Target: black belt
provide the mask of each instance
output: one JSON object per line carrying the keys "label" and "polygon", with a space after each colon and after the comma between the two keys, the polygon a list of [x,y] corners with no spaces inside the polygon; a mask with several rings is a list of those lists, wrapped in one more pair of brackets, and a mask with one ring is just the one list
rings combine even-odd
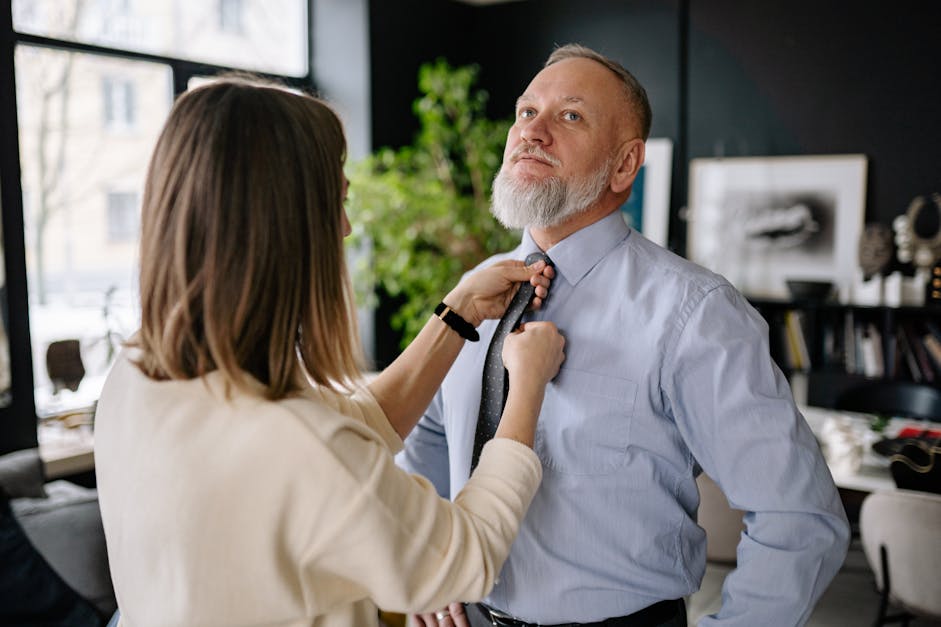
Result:
{"label": "black belt", "polygon": [[569,623],[546,625],[522,621],[511,617],[483,604],[476,604],[476,606],[489,621],[496,627],[657,627],[677,616],[681,612],[685,611],[685,605],[682,600],[669,600],[659,602],[626,616],[609,618],[604,620],[590,623]]}

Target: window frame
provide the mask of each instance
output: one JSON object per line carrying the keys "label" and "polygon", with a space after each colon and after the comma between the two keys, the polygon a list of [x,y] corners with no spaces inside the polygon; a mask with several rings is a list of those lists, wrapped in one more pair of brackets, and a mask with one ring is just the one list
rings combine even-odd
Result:
{"label": "window frame", "polygon": [[[185,92],[191,76],[207,76],[244,69],[142,52],[21,33],[14,31],[12,1],[0,1],[0,136],[9,139],[0,144],[0,207],[2,211],[3,250],[6,275],[11,381],[11,404],[0,408],[0,453],[38,446],[31,339],[30,334],[23,200],[19,143],[19,131],[14,56],[17,45],[28,45],[133,60],[148,61],[168,66],[173,74],[173,99]],[[307,0],[307,34],[306,41],[307,75],[300,77],[253,71],[255,75],[278,80],[292,87],[313,92],[317,90],[313,75],[313,26],[314,0]]]}

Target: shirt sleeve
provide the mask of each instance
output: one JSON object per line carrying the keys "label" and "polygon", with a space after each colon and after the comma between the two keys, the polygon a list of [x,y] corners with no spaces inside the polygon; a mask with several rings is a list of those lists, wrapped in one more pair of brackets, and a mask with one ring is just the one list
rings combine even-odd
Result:
{"label": "shirt sleeve", "polygon": [[404,449],[396,457],[397,464],[408,472],[420,474],[430,480],[441,497],[450,498],[450,479],[448,445],[442,418],[443,414],[443,406],[442,393],[439,389],[423,416],[405,440]]}
{"label": "shirt sleeve", "polygon": [[805,624],[815,604],[842,564],[848,544],[849,530],[843,506],[814,436],[795,405],[786,379],[770,358],[767,325],[734,288],[726,284],[709,291],[690,313],[664,363],[663,377],[666,400],[688,447],[706,473],[717,482],[734,508],[745,510],[746,529],[737,549],[737,568],[725,578],[721,611],[700,621],[702,627]]}
{"label": "shirt sleeve", "polygon": [[351,428],[337,432],[329,444],[343,470],[330,479],[335,484],[333,501],[324,505],[333,511],[331,531],[318,535],[306,564],[307,588],[324,592],[325,582],[342,582],[330,597],[347,596],[348,603],[368,596],[384,609],[397,612],[419,612],[435,610],[454,600],[477,601],[490,592],[542,476],[542,467],[533,450],[517,442],[499,437],[485,447],[478,468],[453,503],[439,497],[427,479],[409,474],[397,467],[389,453]]}

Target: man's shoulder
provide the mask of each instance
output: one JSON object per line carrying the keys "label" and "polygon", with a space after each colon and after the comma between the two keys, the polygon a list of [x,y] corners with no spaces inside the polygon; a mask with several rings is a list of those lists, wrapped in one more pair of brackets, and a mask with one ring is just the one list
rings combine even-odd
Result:
{"label": "man's shoulder", "polygon": [[625,261],[637,265],[651,281],[676,287],[681,287],[699,293],[704,293],[720,287],[732,287],[726,278],[710,270],[648,240],[638,233],[634,232],[625,241],[621,249]]}

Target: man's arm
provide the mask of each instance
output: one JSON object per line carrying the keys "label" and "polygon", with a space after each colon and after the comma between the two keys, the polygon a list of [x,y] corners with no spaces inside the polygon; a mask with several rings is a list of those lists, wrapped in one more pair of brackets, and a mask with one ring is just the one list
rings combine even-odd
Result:
{"label": "man's arm", "polygon": [[723,589],[723,605],[718,614],[702,619],[700,626],[802,625],[842,564],[847,548],[849,532],[844,510],[816,440],[794,404],[788,382],[770,358],[766,324],[735,290],[726,284],[710,291],[691,312],[665,362],[662,381],[669,407],[690,450],[708,475],[718,483],[734,508],[745,510],[746,530],[738,547],[738,567],[727,577]]}
{"label": "man's arm", "polygon": [[409,472],[422,475],[431,481],[439,495],[445,498],[450,498],[450,481],[448,447],[443,421],[442,402],[442,393],[439,389],[423,416],[404,442],[404,448],[396,457],[397,465]]}

